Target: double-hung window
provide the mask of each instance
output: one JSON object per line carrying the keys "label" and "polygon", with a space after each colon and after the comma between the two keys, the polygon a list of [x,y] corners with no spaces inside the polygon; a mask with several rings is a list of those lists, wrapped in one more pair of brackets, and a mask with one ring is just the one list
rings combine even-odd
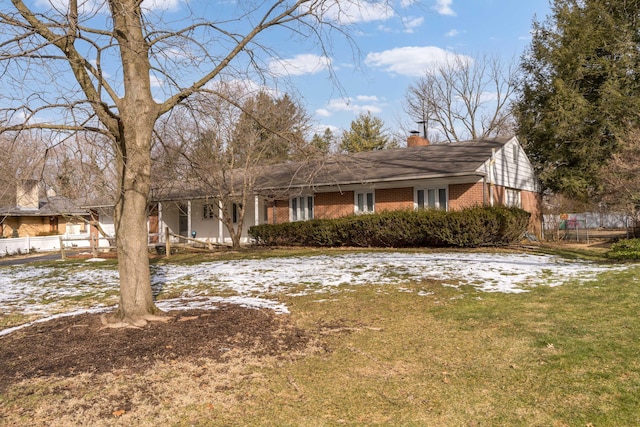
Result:
{"label": "double-hung window", "polygon": [[210,219],[215,218],[215,213],[217,208],[215,204],[206,203],[204,204],[203,213],[203,218],[206,219]]}
{"label": "double-hung window", "polygon": [[299,197],[295,197],[290,199],[290,215],[291,221],[303,221],[315,218],[314,217],[314,201],[313,196],[303,196]]}
{"label": "double-hung window", "polygon": [[521,193],[519,190],[507,188],[506,190],[505,188],[505,205],[509,207],[514,207],[521,208]]}
{"label": "double-hung window", "polygon": [[374,208],[375,200],[373,192],[355,192],[355,213],[370,213],[374,212]]}
{"label": "double-hung window", "polygon": [[420,189],[416,190],[416,205],[418,209],[434,209],[447,210],[447,192],[446,188],[428,188],[426,189]]}
{"label": "double-hung window", "polygon": [[237,224],[239,220],[240,215],[240,211],[244,205],[240,204],[234,203],[232,205],[232,220],[233,224]]}

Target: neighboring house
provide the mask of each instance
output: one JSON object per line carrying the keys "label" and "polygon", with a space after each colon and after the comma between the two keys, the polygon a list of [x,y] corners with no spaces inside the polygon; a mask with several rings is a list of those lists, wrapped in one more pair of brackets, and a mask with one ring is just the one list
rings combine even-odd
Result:
{"label": "neighboring house", "polygon": [[40,188],[37,180],[22,180],[17,185],[15,197],[11,199],[9,206],[0,207],[0,237],[8,238],[13,237],[38,236],[64,234],[79,234],[88,233],[87,221],[90,217],[90,212],[73,204],[71,200],[63,197],[51,195],[47,197],[40,197]]}
{"label": "neighboring house", "polygon": [[[251,205],[245,207],[243,241],[248,241],[248,228],[252,225],[339,217],[348,215],[404,209],[432,209],[459,210],[471,206],[496,204],[521,207],[532,214],[530,229],[538,235],[541,223],[541,188],[530,163],[517,138],[486,139],[446,144],[429,144],[428,140],[411,135],[406,148],[356,153],[302,163],[296,162],[271,166],[264,169],[255,186]],[[228,233],[216,216],[222,208],[229,209],[232,217],[237,213],[237,206],[220,207],[214,194],[208,194],[196,188],[184,189],[155,194],[150,212],[149,230],[153,235],[167,228],[173,233],[189,237],[195,230],[197,238],[221,243],[230,241]]]}

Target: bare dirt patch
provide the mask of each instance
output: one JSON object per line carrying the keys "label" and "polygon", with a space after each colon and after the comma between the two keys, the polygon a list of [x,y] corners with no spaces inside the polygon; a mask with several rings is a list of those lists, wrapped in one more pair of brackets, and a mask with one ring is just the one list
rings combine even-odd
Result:
{"label": "bare dirt patch", "polygon": [[232,305],[221,305],[215,310],[195,310],[167,313],[172,318],[166,323],[153,322],[141,329],[102,329],[99,315],[89,314],[60,318],[31,326],[0,338],[0,393],[4,392],[10,385],[26,379],[54,376],[69,377],[85,373],[97,374],[116,371],[141,372],[158,362],[167,361],[196,361],[200,359],[222,361],[235,349],[258,356],[277,355],[303,348],[308,342],[308,337],[299,329],[293,326],[286,315],[278,315],[268,310],[250,309]]}

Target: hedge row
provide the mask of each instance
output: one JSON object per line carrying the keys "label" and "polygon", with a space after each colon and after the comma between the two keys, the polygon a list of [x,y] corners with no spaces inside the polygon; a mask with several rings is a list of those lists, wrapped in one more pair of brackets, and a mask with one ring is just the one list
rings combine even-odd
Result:
{"label": "hedge row", "polygon": [[636,260],[640,259],[640,239],[634,238],[635,239],[622,240],[612,245],[610,250],[606,254],[607,258],[622,260]]}
{"label": "hedge row", "polygon": [[530,214],[522,209],[502,207],[476,207],[458,211],[448,212],[437,210],[421,210],[391,211],[375,214],[352,216],[328,220],[315,220],[253,226],[249,230],[249,234],[257,244],[271,246],[337,247],[342,246],[367,247],[462,247],[497,246],[509,244],[521,238],[526,231]]}

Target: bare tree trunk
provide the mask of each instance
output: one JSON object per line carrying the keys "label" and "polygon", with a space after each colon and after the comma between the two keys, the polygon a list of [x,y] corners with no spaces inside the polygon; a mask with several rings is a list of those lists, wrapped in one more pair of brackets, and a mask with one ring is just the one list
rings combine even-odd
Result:
{"label": "bare tree trunk", "polygon": [[154,305],[150,279],[148,250],[147,207],[149,198],[151,179],[151,143],[153,128],[158,116],[159,108],[152,97],[149,73],[151,67],[148,58],[149,47],[141,30],[141,11],[137,1],[132,0],[110,1],[114,23],[115,33],[119,43],[123,67],[123,74],[126,97],[118,100],[120,114],[120,139],[116,141],[118,148],[119,192],[116,203],[114,216],[120,280],[120,303],[112,321],[120,321],[126,324],[141,325],[152,319],[159,311]]}
{"label": "bare tree trunk", "polygon": [[143,324],[160,312],[154,305],[150,281],[150,276],[148,252],[148,235],[146,210],[150,187],[150,171],[151,161],[148,147],[150,143],[150,131],[146,132],[135,132],[134,143],[123,143],[127,148],[127,157],[121,160],[121,192],[116,203],[114,216],[117,240],[116,241],[120,282],[120,298],[119,307],[115,314],[113,320],[135,325]]}

